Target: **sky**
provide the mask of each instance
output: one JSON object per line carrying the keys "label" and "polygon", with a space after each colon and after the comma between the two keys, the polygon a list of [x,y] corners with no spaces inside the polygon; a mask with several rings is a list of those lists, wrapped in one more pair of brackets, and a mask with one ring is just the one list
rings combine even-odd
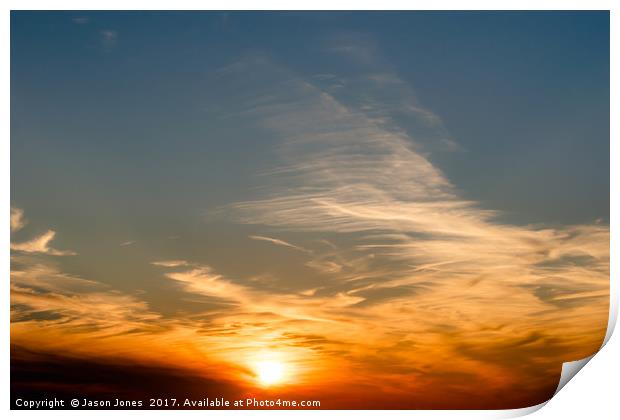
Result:
{"label": "sky", "polygon": [[[31,372],[56,372],[47,385],[56,391],[74,386],[97,392],[138,392],[127,384],[112,382],[101,372],[114,367],[135,378],[150,377],[163,391],[171,376],[190,394],[202,386],[227,395],[278,395],[321,399],[328,408],[514,408],[537,404],[553,395],[563,362],[588,356],[601,346],[607,323],[609,276],[609,15],[605,12],[280,12],[11,12],[11,325],[13,387],[20,392],[42,392]],[[274,365],[281,369],[279,380],[266,384],[261,368]],[[85,365],[92,374],[68,378],[61,367]]]}

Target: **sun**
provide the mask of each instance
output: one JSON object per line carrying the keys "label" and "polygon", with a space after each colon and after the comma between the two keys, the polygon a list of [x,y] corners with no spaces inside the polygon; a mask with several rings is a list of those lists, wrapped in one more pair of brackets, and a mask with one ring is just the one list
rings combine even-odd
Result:
{"label": "sun", "polygon": [[285,376],[285,367],[284,363],[274,360],[265,360],[255,363],[255,370],[257,378],[260,384],[264,386],[269,386],[276,385],[280,383],[284,380]]}

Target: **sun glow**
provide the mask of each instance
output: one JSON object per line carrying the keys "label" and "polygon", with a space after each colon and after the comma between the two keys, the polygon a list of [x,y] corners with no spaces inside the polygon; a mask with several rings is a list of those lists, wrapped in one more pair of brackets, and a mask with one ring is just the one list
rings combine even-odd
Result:
{"label": "sun glow", "polygon": [[266,386],[276,385],[284,380],[285,376],[285,366],[282,362],[273,360],[265,360],[255,363],[255,370],[257,378],[261,385]]}

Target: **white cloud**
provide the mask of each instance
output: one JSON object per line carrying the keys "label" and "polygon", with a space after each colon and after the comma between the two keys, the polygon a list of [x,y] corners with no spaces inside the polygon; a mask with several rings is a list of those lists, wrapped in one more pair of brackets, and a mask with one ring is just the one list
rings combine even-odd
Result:
{"label": "white cloud", "polygon": [[100,36],[101,42],[103,47],[108,48],[110,48],[116,45],[118,40],[118,32],[114,30],[108,29],[100,31]]}
{"label": "white cloud", "polygon": [[29,241],[18,243],[11,243],[11,250],[28,253],[38,253],[59,256],[77,255],[75,252],[66,250],[58,250],[49,246],[49,244],[54,238],[56,234],[54,230],[48,230],[47,232]]}
{"label": "white cloud", "polygon": [[88,17],[82,16],[78,16],[73,18],[72,17],[72,21],[77,24],[80,25],[84,25],[88,23],[89,23],[90,19]]}
{"label": "white cloud", "polygon": [[288,242],[275,238],[268,237],[256,235],[250,235],[249,238],[252,239],[256,240],[269,242],[273,244],[287,247],[298,250],[299,251],[307,253],[311,253],[311,251],[302,247],[295,245],[292,244]]}
{"label": "white cloud", "polygon": [[185,266],[189,265],[188,264],[188,262],[184,260],[166,260],[162,261],[157,261],[151,262],[152,265],[169,268]]}
{"label": "white cloud", "polygon": [[11,232],[15,232],[21,230],[27,223],[24,217],[24,213],[22,209],[16,208],[11,207],[10,224],[11,228]]}

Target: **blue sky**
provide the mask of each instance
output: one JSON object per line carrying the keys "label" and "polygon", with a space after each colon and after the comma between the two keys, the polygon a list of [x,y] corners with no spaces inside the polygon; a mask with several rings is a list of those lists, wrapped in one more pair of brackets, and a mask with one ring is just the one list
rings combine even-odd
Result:
{"label": "blue sky", "polygon": [[[13,131],[14,196],[18,202],[28,190],[15,182],[27,182],[19,173],[40,174],[48,163],[61,166],[74,155],[96,153],[109,171],[134,159],[133,152],[143,155],[142,162],[155,165],[176,155],[182,160],[183,148],[204,147],[229,157],[260,147],[256,142],[247,141],[243,132],[231,134],[225,142],[210,138],[209,109],[222,100],[210,92],[209,75],[226,64],[247,54],[262,54],[304,78],[327,72],[345,78],[357,72],[388,68],[410,86],[421,104],[442,119],[446,135],[459,146],[457,153],[436,152],[430,157],[465,195],[503,213],[507,220],[522,223],[581,223],[609,217],[609,104],[608,16],[605,12],[573,13],[308,13],[99,13],[90,17],[88,13],[17,13],[13,15],[12,60]],[[373,51],[373,63],[352,63],[329,51],[330,42],[348,42]],[[194,187],[213,176],[207,171],[204,178],[187,176]],[[64,121],[71,117],[70,128]]]}

